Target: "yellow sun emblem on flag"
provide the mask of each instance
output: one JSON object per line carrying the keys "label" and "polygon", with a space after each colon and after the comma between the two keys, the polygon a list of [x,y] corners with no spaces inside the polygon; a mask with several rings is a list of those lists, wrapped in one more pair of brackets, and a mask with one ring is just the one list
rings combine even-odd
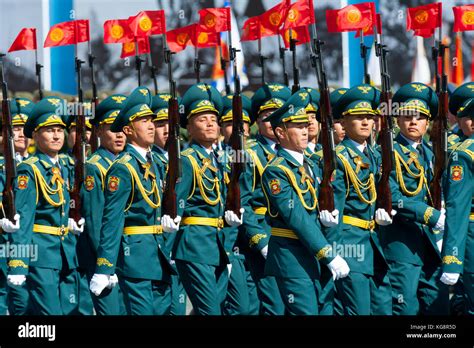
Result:
{"label": "yellow sun emblem on flag", "polygon": [[467,12],[463,13],[461,20],[464,25],[474,25],[474,11],[465,11]]}
{"label": "yellow sun emblem on flag", "polygon": [[133,42],[126,42],[128,43],[124,43],[123,46],[124,51],[127,53],[133,52],[135,49],[135,43]]}
{"label": "yellow sun emblem on flag", "polygon": [[428,21],[429,15],[427,11],[425,10],[420,10],[416,12],[414,18],[417,23],[422,24],[426,23]]}
{"label": "yellow sun emblem on flag", "polygon": [[139,24],[140,29],[145,32],[149,31],[152,27],[152,22],[149,17],[142,17],[144,18],[140,19]]}
{"label": "yellow sun emblem on flag", "polygon": [[358,8],[351,8],[347,13],[346,18],[348,22],[353,24],[356,23],[360,22],[362,15]]}
{"label": "yellow sun emblem on flag", "polygon": [[113,25],[111,29],[111,34],[112,38],[117,39],[118,39],[122,38],[124,34],[124,30],[122,26],[118,24],[114,25]]}
{"label": "yellow sun emblem on flag", "polygon": [[288,12],[287,19],[291,22],[296,22],[298,19],[300,15],[299,11],[295,10],[297,9],[292,9]]}
{"label": "yellow sun emblem on flag", "polygon": [[53,42],[57,42],[61,41],[64,37],[64,32],[62,29],[58,28],[54,28],[51,32],[50,34],[50,38]]}
{"label": "yellow sun emblem on flag", "polygon": [[187,33],[180,33],[179,35],[178,33],[176,40],[179,45],[184,45],[189,39],[189,34]]}
{"label": "yellow sun emblem on flag", "polygon": [[[288,42],[290,41],[290,37],[289,32],[290,34],[290,29],[287,29],[285,32],[285,41]],[[297,39],[298,37],[298,36],[295,30],[292,30],[292,36],[291,34],[292,39]]]}
{"label": "yellow sun emblem on flag", "polygon": [[210,13],[207,13],[204,19],[205,26],[209,28],[213,28],[216,24],[216,16],[214,14]]}
{"label": "yellow sun emblem on flag", "polygon": [[198,42],[199,44],[203,44],[207,43],[209,39],[208,38],[208,34],[205,32],[201,32],[198,37]]}
{"label": "yellow sun emblem on flag", "polygon": [[269,16],[269,20],[272,25],[275,26],[279,26],[281,22],[282,18],[282,17],[279,12],[274,12]]}

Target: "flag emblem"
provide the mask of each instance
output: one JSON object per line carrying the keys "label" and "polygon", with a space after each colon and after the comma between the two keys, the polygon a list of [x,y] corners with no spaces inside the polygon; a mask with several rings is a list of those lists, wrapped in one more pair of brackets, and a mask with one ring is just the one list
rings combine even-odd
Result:
{"label": "flag emblem", "polygon": [[425,10],[420,10],[416,12],[414,18],[417,23],[422,24],[426,23],[428,21],[429,15],[427,11]]}
{"label": "flag emblem", "polygon": [[23,190],[27,188],[29,179],[28,176],[23,175],[19,175],[21,176],[18,176],[18,188],[22,190]]}
{"label": "flag emblem", "polygon": [[61,41],[64,37],[64,31],[60,28],[55,28],[51,31],[50,35],[50,39],[54,42],[58,42]]}
{"label": "flag emblem", "polygon": [[279,26],[281,22],[282,18],[281,14],[278,12],[274,12],[269,16],[269,20],[272,25],[275,26]]}
{"label": "flag emblem", "polygon": [[288,13],[287,18],[288,21],[292,22],[296,22],[300,16],[300,15],[299,11],[295,9],[291,9]]}
{"label": "flag emblem", "polygon": [[112,38],[117,40],[123,37],[124,33],[124,30],[122,26],[117,24],[115,26],[114,24],[111,30],[111,34]]}
{"label": "flag emblem", "polygon": [[119,186],[120,179],[118,177],[114,176],[110,176],[108,182],[108,189],[110,192],[114,192],[118,190]]}
{"label": "flag emblem", "polygon": [[127,53],[133,52],[135,49],[135,43],[133,42],[126,42],[128,43],[124,43],[123,46],[124,51]]}
{"label": "flag emblem", "polygon": [[204,44],[204,43],[208,42],[208,34],[206,32],[203,32],[199,33],[198,39],[198,43],[200,44]]}
{"label": "flag emblem", "polygon": [[466,11],[462,16],[462,23],[465,25],[474,25],[474,11]]}
{"label": "flag emblem", "polygon": [[206,27],[211,28],[215,27],[216,23],[216,16],[214,14],[210,13],[206,14],[204,21]]}
{"label": "flag emblem", "polygon": [[177,37],[177,43],[180,45],[185,45],[189,39],[189,34],[187,33],[179,33]]}
{"label": "flag emblem", "polygon": [[348,22],[353,24],[358,23],[359,23],[362,17],[362,15],[360,11],[356,8],[349,10],[346,17]]}
{"label": "flag emblem", "polygon": [[152,22],[149,17],[145,16],[146,17],[141,18],[139,22],[139,26],[141,30],[145,32],[149,31],[152,27]]}
{"label": "flag emblem", "polygon": [[93,176],[87,176],[85,180],[85,186],[87,191],[91,191],[94,187],[95,185],[95,181]]}

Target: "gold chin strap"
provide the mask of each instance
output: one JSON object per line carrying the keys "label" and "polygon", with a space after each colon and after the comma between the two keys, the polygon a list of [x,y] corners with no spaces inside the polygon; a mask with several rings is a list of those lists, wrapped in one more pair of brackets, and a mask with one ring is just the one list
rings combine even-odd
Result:
{"label": "gold chin strap", "polygon": [[[37,166],[33,164],[29,164],[32,168],[35,176],[35,180],[36,186],[40,188],[44,198],[51,206],[55,207],[59,207],[65,203],[64,197],[64,193],[63,189],[64,179],[61,177],[59,168],[53,167],[53,177],[51,181],[51,187],[47,184],[43,176]],[[57,202],[52,199],[51,196],[57,194],[59,198]],[[37,190],[36,197],[36,203],[38,203],[39,197],[39,190]],[[55,184],[57,188],[53,188]]]}
{"label": "gold chin strap", "polygon": [[[220,202],[221,198],[219,179],[217,177],[213,178],[209,177],[204,173],[208,167],[212,172],[217,172],[217,169],[212,166],[210,161],[203,161],[203,167],[199,166],[196,160],[193,156],[187,156],[192,166],[194,175],[194,182],[197,182],[202,197],[207,204],[214,206]],[[217,197],[213,200],[207,196],[206,192],[215,192]],[[204,183],[203,177],[212,182],[213,182],[212,187],[207,187]]]}
{"label": "gold chin strap", "polygon": [[[395,155],[395,163],[397,180],[399,183],[402,193],[410,197],[418,195],[422,189],[424,184],[427,186],[426,178],[424,174],[424,168],[420,164],[416,157],[410,154],[410,163],[407,163],[398,152],[399,151],[394,151]],[[417,188],[413,191],[409,191],[406,186],[402,171],[402,164],[407,174],[413,178],[418,179],[418,183]],[[408,167],[412,161],[419,172],[416,174]]]}
{"label": "gold chin strap", "polygon": [[[155,180],[152,181],[152,187],[149,191],[145,189],[136,171],[130,163],[126,163],[125,165],[131,174],[132,178],[132,198],[129,205],[125,211],[129,209],[133,201],[133,197],[134,193],[133,190],[135,182],[139,190],[146,203],[153,209],[160,207],[161,203],[161,199],[159,194],[158,187]],[[149,198],[153,193],[156,199],[156,202],[154,202]]]}
{"label": "gold chin strap", "polygon": [[[375,184],[374,174],[370,173],[368,180],[364,183],[361,182],[354,170],[351,166],[348,160],[343,155],[339,153],[338,156],[341,160],[343,164],[345,171],[346,175],[346,179],[352,184],[360,200],[364,203],[369,205],[373,204],[376,200],[377,196]],[[363,194],[363,192],[366,192],[369,191],[370,199],[366,199]]]}

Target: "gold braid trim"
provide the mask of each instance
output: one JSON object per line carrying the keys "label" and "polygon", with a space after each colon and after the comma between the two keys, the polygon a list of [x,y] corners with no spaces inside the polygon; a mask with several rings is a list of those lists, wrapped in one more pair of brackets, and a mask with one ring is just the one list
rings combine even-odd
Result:
{"label": "gold braid trim", "polygon": [[[54,189],[47,184],[43,176],[37,166],[33,164],[29,164],[33,170],[35,178],[36,187],[40,187],[42,193],[45,199],[51,206],[55,207],[59,207],[65,203],[64,197],[64,193],[62,185],[63,181],[59,174],[54,176],[53,177],[52,185],[56,184],[56,188]],[[54,194],[58,194],[59,198],[58,202],[54,201],[51,197],[51,195],[56,195]],[[36,189],[36,205],[39,199],[39,193]]]}
{"label": "gold braid trim", "polygon": [[[216,177],[212,179],[205,175],[204,176],[204,172],[211,163],[205,163],[203,167],[199,166],[196,160],[193,156],[190,155],[186,157],[189,159],[193,169],[194,174],[193,177],[195,182],[197,182],[202,197],[205,202],[210,205],[215,206],[220,202],[221,198],[219,179]],[[213,181],[213,186],[210,188],[205,186],[203,182],[203,176],[207,178],[209,181]],[[214,200],[212,200],[207,196],[206,191],[210,192],[214,191],[218,197]],[[212,166],[210,169],[212,170]],[[193,190],[194,193],[194,187]]]}
{"label": "gold braid trim", "polygon": [[[132,189],[134,186],[134,182],[135,182],[141,194],[145,201],[151,208],[155,209],[161,206],[161,201],[157,185],[156,180],[152,180],[152,187],[150,191],[146,190],[143,185],[136,171],[130,163],[125,163],[125,165],[131,174],[132,176]],[[149,198],[153,193],[156,199],[156,203]]]}
{"label": "gold braid trim", "polygon": [[462,263],[457,257],[450,255],[443,257],[442,262],[444,264],[451,264],[455,263],[459,265],[462,265]]}
{"label": "gold braid trim", "polygon": [[[300,200],[305,209],[310,211],[315,209],[318,203],[315,187],[311,183],[309,175],[305,180],[307,186],[306,190],[300,189],[296,179],[296,177],[292,171],[282,165],[277,165],[277,167],[283,171],[287,176],[291,184],[297,193]],[[313,202],[311,206],[307,205],[302,195],[309,191],[313,199]]]}
{"label": "gold braid trim", "polygon": [[[412,172],[409,165],[400,155],[398,151],[394,151],[395,153],[395,170],[397,174],[397,180],[404,195],[411,197],[415,196],[420,193],[423,188],[423,184],[426,180],[425,173],[425,169],[421,166],[419,161],[415,158],[412,159],[415,165],[416,169],[418,169],[418,175]],[[402,164],[406,171],[411,177],[415,179],[419,179],[417,187],[414,191],[409,191],[405,184],[405,180],[403,179]]]}
{"label": "gold braid trim", "polygon": [[20,267],[24,268],[28,268],[24,261],[20,260],[11,260],[8,262],[8,266],[12,268]]}
{"label": "gold braid trim", "polygon": [[256,167],[261,178],[264,170],[264,168],[261,162],[258,157],[257,153],[252,149],[247,149],[247,150],[251,157],[254,163],[254,169],[253,182],[252,191],[254,191],[256,186],[256,176],[255,169]]}
{"label": "gold braid trim", "polygon": [[99,266],[103,266],[104,265],[108,267],[113,267],[113,264],[105,258],[98,258],[96,263],[98,267]]}
{"label": "gold braid trim", "polygon": [[427,224],[429,223],[429,220],[433,214],[434,210],[434,208],[432,207],[428,207],[425,212],[424,215],[424,223]]}
{"label": "gold braid trim", "polygon": [[256,234],[251,238],[249,242],[249,246],[252,247],[258,244],[260,240],[266,238],[267,236],[267,234]]}
{"label": "gold braid trim", "polygon": [[[349,162],[345,157],[345,156],[340,153],[336,155],[341,159],[347,176],[355,189],[358,196],[361,201],[366,204],[371,205],[376,201],[377,197],[376,189],[375,185],[375,181],[373,173],[370,173],[369,177],[366,183],[362,183],[354,171]],[[371,199],[366,199],[363,195],[363,192],[369,191]]]}
{"label": "gold braid trim", "polygon": [[328,256],[326,255],[332,250],[331,246],[327,246],[318,251],[318,254],[317,252],[316,257],[318,261]]}

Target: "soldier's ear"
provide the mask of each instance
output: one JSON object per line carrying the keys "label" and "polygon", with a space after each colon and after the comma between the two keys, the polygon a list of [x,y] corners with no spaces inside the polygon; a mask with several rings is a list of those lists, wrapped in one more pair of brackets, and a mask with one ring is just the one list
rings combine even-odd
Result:
{"label": "soldier's ear", "polygon": [[130,124],[125,126],[124,126],[122,130],[125,135],[127,136],[131,136],[133,134],[134,130]]}

